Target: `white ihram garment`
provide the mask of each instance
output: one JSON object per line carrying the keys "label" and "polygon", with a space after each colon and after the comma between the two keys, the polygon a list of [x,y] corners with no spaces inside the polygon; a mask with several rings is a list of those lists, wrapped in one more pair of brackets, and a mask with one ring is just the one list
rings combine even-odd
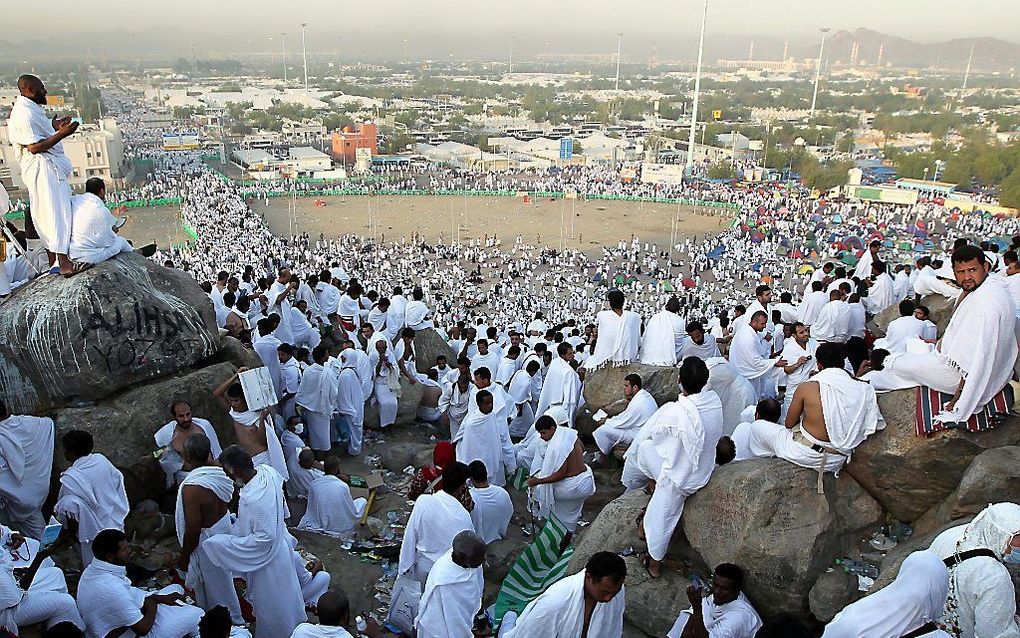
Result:
{"label": "white ihram garment", "polygon": [[555,357],[547,370],[535,415],[543,415],[551,406],[560,406],[566,411],[569,425],[573,427],[575,413],[577,409],[581,391],[581,384],[578,375],[568,362],[560,357]]}
{"label": "white ihram garment", "polygon": [[[172,446],[173,441],[177,426],[177,421],[170,421],[162,426],[154,435],[154,440],[157,447],[163,449],[159,461],[167,479],[167,488],[180,483],[189,472],[183,471],[183,458]],[[216,460],[222,451],[221,445],[215,430],[210,422],[202,418],[192,417],[192,424],[197,427],[206,435],[210,442],[210,454]]]}
{"label": "white ihram garment", "polygon": [[72,221],[68,255],[71,260],[95,264],[100,263],[122,252],[132,252],[133,248],[128,241],[113,231],[114,217],[101,198],[91,193],[85,193],[72,198]]}
{"label": "white ihram garment", "polygon": [[[744,594],[740,592],[736,600],[720,605],[715,604],[713,594],[702,599],[702,620],[710,638],[753,638],[762,626],[761,618]],[[667,638],[680,638],[688,621],[692,616],[692,609],[682,611],[667,634]]]}
{"label": "white ihram garment", "polygon": [[417,638],[473,638],[472,630],[473,620],[481,605],[484,583],[482,567],[466,568],[457,564],[452,560],[452,549],[442,555],[436,562],[428,576],[419,605],[419,610],[415,622]]}
{"label": "white ihram garment", "polygon": [[8,518],[15,528],[30,538],[40,539],[45,525],[40,509],[49,492],[54,446],[54,423],[50,418],[19,415],[14,415],[0,422],[0,513]]}
{"label": "white ihram garment", "polygon": [[[568,532],[575,532],[585,500],[595,493],[594,477],[590,467],[585,466],[585,470],[578,475],[562,479],[554,483],[541,484],[533,488],[533,511],[537,517],[547,519],[553,514],[561,521]],[[546,442],[540,439],[537,455],[533,462],[531,475],[544,478],[560,470],[575,447],[578,439],[578,431],[557,425],[553,438]]]}
{"label": "white ihram garment", "polygon": [[[500,633],[501,638],[578,638],[583,630],[585,607],[584,590],[585,570],[564,578],[553,584],[523,610],[512,630]],[[596,603],[591,618],[587,635],[592,638],[621,638],[623,631],[623,617],[625,606],[625,585],[609,603]]]}
{"label": "white ihram garment", "polygon": [[469,411],[457,432],[455,438],[451,441],[456,447],[456,459],[466,465],[478,459],[486,465],[489,483],[500,486],[505,485],[506,479],[501,441],[495,408],[487,415],[477,409]]}
{"label": "white ihram garment", "polygon": [[612,309],[599,312],[596,319],[597,323],[598,337],[594,351],[589,359],[585,362],[586,369],[594,370],[607,362],[618,363],[629,363],[637,358],[640,340],[640,331],[641,317],[636,313],[625,309],[621,315],[617,315]]}
{"label": "white ihram garment", "polygon": [[671,366],[676,365],[678,344],[682,343],[685,333],[685,324],[678,314],[664,310],[652,316],[646,324],[641,346],[640,359],[642,363],[650,365]]}
{"label": "white ihram garment", "polygon": [[487,544],[504,537],[514,510],[513,504],[507,491],[502,487],[494,485],[490,485],[484,488],[470,487],[470,493],[475,506],[470,513],[474,525],[475,531],[482,539]]}
{"label": "white ihram garment", "polygon": [[268,465],[258,465],[255,476],[240,490],[237,521],[231,534],[217,534],[204,541],[207,546],[207,554],[214,563],[223,569],[243,574],[248,584],[248,596],[257,619],[255,638],[277,638],[290,635],[296,626],[306,619],[305,605],[295,570],[286,526],[281,475]]}
{"label": "white ihram garment", "polygon": [[411,572],[411,576],[419,582],[425,583],[429,572],[436,561],[451,548],[454,537],[462,531],[474,531],[474,527],[469,513],[457,499],[444,491],[439,491],[433,494],[423,494],[416,500],[406,527],[399,558],[398,574],[402,575]]}
{"label": "white ihram garment", "polygon": [[63,149],[63,143],[59,142],[44,153],[33,154],[26,147],[52,136],[55,132],[51,120],[40,105],[23,96],[18,96],[13,105],[8,123],[8,136],[20,165],[22,180],[29,191],[32,220],[38,234],[49,251],[60,254],[68,254],[71,233],[72,221],[71,193],[68,181],[74,168]]}
{"label": "white ihram garment", "polygon": [[261,413],[257,411],[238,412],[232,409],[228,412],[233,421],[247,428],[263,428],[266,436],[267,450],[253,456],[253,463],[269,465],[280,474],[285,482],[289,477],[285,456],[271,416],[267,416],[263,424]]}
{"label": "white ihram garment", "polygon": [[832,454],[825,455],[795,440],[794,431],[778,424],[759,419],[752,422],[739,424],[731,436],[736,448],[735,461],[778,457],[799,466],[816,470],[821,466],[824,458],[824,471],[838,473],[847,459],[845,456]]}
{"label": "white ihram garment", "polygon": [[608,419],[594,430],[593,436],[598,447],[602,453],[607,455],[611,453],[615,446],[629,444],[634,438],[641,427],[658,408],[656,401],[647,390],[641,389],[631,398],[623,412]]}
{"label": "white ihram garment", "polygon": [[308,488],[307,509],[297,528],[318,532],[337,537],[350,537],[354,532],[358,521],[364,513],[367,502],[364,498],[353,499],[348,485],[339,478],[331,475],[324,475],[313,480]]}
{"label": "white ihram garment", "polygon": [[771,392],[777,375],[775,366],[776,360],[768,358],[762,355],[762,344],[763,340],[761,334],[753,329],[748,323],[738,328],[730,347],[730,362],[737,374],[746,379],[751,383],[755,390],[756,400]]}
{"label": "white ihram garment", "polygon": [[81,549],[83,567],[87,566],[93,558],[91,542],[99,532],[109,528],[123,530],[124,520],[130,510],[124,486],[123,475],[101,454],[94,453],[77,459],[60,477],[61,488],[54,511],[66,528],[68,519],[77,520],[78,530],[77,534]]}
{"label": "white ihram garment", "polygon": [[749,381],[738,375],[731,364],[721,357],[717,357],[706,360],[709,371],[709,382],[704,389],[716,392],[723,404],[723,413],[724,435],[730,435],[738,424],[742,422],[741,416],[745,409],[756,405],[757,401],[754,388]]}
{"label": "white ihram garment", "polygon": [[[233,573],[213,563],[209,556],[205,541],[216,534],[230,534],[232,526],[231,517],[229,512],[211,526],[202,529],[197,547],[190,556],[185,585],[195,593],[196,605],[206,610],[222,605],[229,611],[233,622],[239,624],[244,623],[233,579]],[[234,493],[234,483],[219,466],[202,466],[190,471],[179,486],[175,511],[175,524],[179,544],[183,547],[187,516],[184,505],[184,489],[189,486],[208,490],[224,503],[230,503]]]}

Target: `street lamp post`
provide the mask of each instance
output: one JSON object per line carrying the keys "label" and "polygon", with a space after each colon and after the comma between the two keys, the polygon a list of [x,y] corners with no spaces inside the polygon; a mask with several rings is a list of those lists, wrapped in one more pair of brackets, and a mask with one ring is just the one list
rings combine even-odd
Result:
{"label": "street lamp post", "polygon": [[702,68],[705,33],[709,0],[705,0],[704,4],[700,35],[698,57],[696,72],[694,94],[692,105],[691,119],[685,170],[688,177],[693,174],[694,152],[697,114],[700,95],[700,87]]}
{"label": "street lamp post", "polygon": [[305,38],[305,29],[308,23],[301,23],[302,50],[303,66],[304,87],[307,94],[308,91],[308,73],[306,49]]}
{"label": "street lamp post", "polygon": [[619,92],[620,74],[621,59],[622,49],[622,40],[623,34],[618,32],[618,44],[616,60],[616,67],[615,90]]}
{"label": "street lamp post", "polygon": [[823,61],[824,47],[826,35],[830,29],[826,27],[821,29],[822,35],[818,60],[816,70],[816,75],[814,83],[813,93],[810,111],[810,117],[814,116],[819,85],[821,72]]}
{"label": "street lamp post", "polygon": [[285,85],[288,80],[287,73],[287,69],[286,46],[285,40],[286,32],[282,33],[281,32],[282,51],[284,78]]}

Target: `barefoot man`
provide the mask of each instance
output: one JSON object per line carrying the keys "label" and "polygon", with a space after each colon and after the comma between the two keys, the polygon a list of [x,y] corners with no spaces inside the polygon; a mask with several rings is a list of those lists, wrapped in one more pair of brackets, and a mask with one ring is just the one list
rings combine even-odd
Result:
{"label": "barefoot man", "polygon": [[234,425],[235,436],[241,448],[251,456],[256,465],[264,464],[270,466],[280,474],[286,482],[289,477],[285,456],[274,427],[271,409],[267,408],[260,411],[249,409],[239,377],[247,368],[241,366],[235,374],[215,389],[212,393],[229,412]]}

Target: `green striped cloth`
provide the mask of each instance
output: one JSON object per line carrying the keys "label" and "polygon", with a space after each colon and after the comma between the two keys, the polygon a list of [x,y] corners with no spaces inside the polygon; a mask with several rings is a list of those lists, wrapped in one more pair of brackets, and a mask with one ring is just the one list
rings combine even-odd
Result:
{"label": "green striped cloth", "polygon": [[528,488],[527,482],[528,474],[525,467],[519,467],[512,476],[508,477],[510,485],[511,485],[519,491],[526,491]]}
{"label": "green striped cloth", "polygon": [[494,608],[494,626],[499,625],[507,611],[513,611],[520,614],[528,604],[565,575],[568,563],[574,551],[573,546],[568,546],[563,554],[559,554],[559,547],[567,533],[566,528],[555,516],[551,516],[536,538],[518,557],[502,584]]}

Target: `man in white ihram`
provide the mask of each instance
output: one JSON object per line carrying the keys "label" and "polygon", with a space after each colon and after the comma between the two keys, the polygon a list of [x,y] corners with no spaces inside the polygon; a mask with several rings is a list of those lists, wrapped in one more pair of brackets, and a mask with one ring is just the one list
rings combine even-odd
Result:
{"label": "man in white ihram", "polygon": [[341,538],[348,538],[353,535],[359,520],[364,513],[367,502],[364,498],[353,499],[349,485],[341,479],[340,460],[335,456],[328,456],[324,463],[324,474],[313,480],[308,488],[307,509],[298,526],[299,529],[314,531]]}
{"label": "man in white ihram", "polygon": [[703,391],[710,377],[705,361],[692,357],[685,360],[679,371],[681,395],[676,401],[663,406],[646,422],[628,450],[621,479],[627,490],[640,489],[648,485],[654,489],[639,529],[639,537],[643,534],[648,546],[648,554],[643,561],[651,578],[661,577],[661,567],[673,532],[681,517],[686,499],[706,485],[715,467],[716,446],[723,433],[722,402],[712,390]]}
{"label": "man in white ihram", "polygon": [[71,193],[68,181],[73,169],[72,163],[64,152],[62,142],[77,130],[79,124],[68,117],[50,120],[42,108],[46,103],[47,90],[41,80],[34,75],[21,75],[18,80],[19,96],[14,103],[8,122],[9,137],[20,165],[22,179],[29,191],[32,222],[49,254],[49,263],[52,268],[55,261],[61,275],[69,276],[83,269],[72,262],[68,256],[72,222]]}
{"label": "man in white ihram", "polygon": [[130,510],[124,486],[123,476],[104,455],[93,452],[94,440],[90,433],[80,430],[73,430],[64,434],[62,440],[65,458],[72,464],[60,477],[61,486],[54,512],[65,527],[76,527],[81,550],[82,564],[86,568],[93,558],[90,541],[103,529],[123,529],[125,518]]}
{"label": "man in white ihram", "polygon": [[604,462],[616,446],[628,446],[633,440],[642,426],[658,408],[656,401],[648,391],[643,389],[641,377],[633,373],[626,376],[623,383],[624,398],[628,401],[626,408],[618,415],[602,420],[592,434],[599,449],[599,461]]}
{"label": "man in white ihram", "polygon": [[[102,179],[94,177],[86,181],[85,193],[72,197],[72,215],[69,257],[75,262],[98,264],[121,253],[132,252],[133,248],[126,239],[115,233],[113,229],[116,219],[105,204],[106,187]],[[155,252],[155,246],[151,245],[139,250],[143,255],[150,256]]]}
{"label": "man in white ihram", "polygon": [[652,316],[647,323],[642,340],[640,359],[642,363],[650,365],[673,366],[678,362],[677,356],[685,339],[685,326],[683,319],[679,316],[680,304],[679,300],[674,296],[667,301],[665,309]]}
{"label": "man in white ihram", "polygon": [[584,450],[576,430],[558,424],[553,416],[546,414],[537,419],[534,427],[540,438],[527,483],[533,490],[533,511],[536,516],[547,520],[554,514],[567,530],[561,550],[565,548],[576,529],[585,501],[595,493],[594,473],[584,462]]}
{"label": "man in white ihram", "polygon": [[[585,369],[594,370],[607,362],[618,363],[629,363],[637,358],[640,340],[640,331],[641,317],[637,313],[624,309],[625,296],[622,291],[614,289],[606,294],[611,309],[599,312],[597,316],[597,338],[594,351],[585,364]],[[536,412],[543,413],[541,408]]]}
{"label": "man in white ihram", "polygon": [[48,495],[53,458],[54,440],[54,423],[50,418],[10,414],[5,403],[0,400],[0,519],[31,538],[40,539],[45,526],[41,508]]}
{"label": "man in white ihram", "polygon": [[885,369],[875,374],[870,381],[879,389],[893,389],[923,385],[954,396],[933,419],[945,423],[965,422],[972,415],[982,410],[1011,378],[1018,351],[1015,333],[1016,308],[1006,282],[1001,276],[989,274],[989,266],[982,251],[977,246],[967,245],[955,250],[951,258],[954,275],[963,291],[942,339],[932,352],[921,354],[891,354],[885,361]]}
{"label": "man in white ihram", "polygon": [[426,583],[429,573],[436,561],[452,547],[453,540],[459,532],[475,530],[470,515],[458,499],[465,486],[468,473],[467,466],[456,461],[443,469],[442,489],[432,494],[423,494],[416,500],[407,523],[399,557],[398,574],[402,576],[407,574],[420,583]]}
{"label": "man in white ihram", "polygon": [[285,504],[283,498],[283,478],[272,467],[265,465],[254,466],[250,455],[239,446],[233,445],[224,450],[220,462],[227,474],[241,484],[236,523],[231,534],[219,534],[209,537],[204,544],[211,561],[222,569],[245,575],[248,586],[248,597],[257,619],[255,638],[277,638],[290,635],[297,626],[306,619],[304,599],[294,566],[285,519]]}
{"label": "man in white ihram", "polygon": [[468,467],[471,484],[469,490],[474,507],[470,513],[476,532],[486,544],[493,542],[504,537],[514,512],[514,506],[505,488],[488,483],[488,472],[483,461],[477,460],[471,462]]}
{"label": "man in white ihram", "polygon": [[572,428],[574,421],[574,417],[577,410],[581,392],[581,382],[577,373],[570,364],[574,358],[574,349],[566,342],[561,342],[557,347],[557,357],[553,359],[547,370],[535,414],[542,415],[552,406],[559,406],[565,411],[568,422]]}
{"label": "man in white ihram", "polygon": [[462,531],[454,537],[451,549],[436,561],[425,584],[415,623],[417,638],[473,638],[474,634],[472,630],[474,618],[481,605],[484,583],[482,566],[485,560],[485,544],[478,535],[470,531]]}
{"label": "man in white ihram", "polygon": [[767,321],[764,311],[759,310],[754,313],[749,323],[738,327],[730,349],[730,362],[738,374],[749,381],[755,389],[756,400],[764,396],[772,397],[776,396],[778,370],[788,364],[784,359],[773,359],[768,357],[769,344],[763,340],[762,333],[766,327]]}

